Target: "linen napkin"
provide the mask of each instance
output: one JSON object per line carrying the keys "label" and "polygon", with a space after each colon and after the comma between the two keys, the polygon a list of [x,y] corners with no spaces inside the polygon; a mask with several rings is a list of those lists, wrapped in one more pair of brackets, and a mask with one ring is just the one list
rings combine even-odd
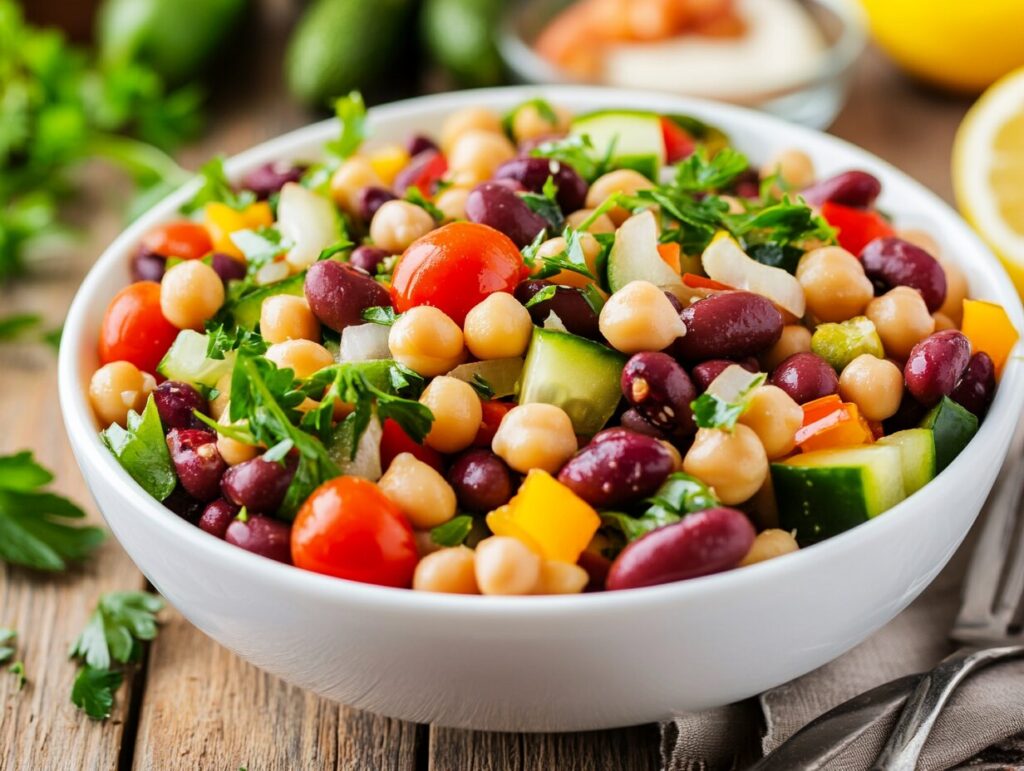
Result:
{"label": "linen napkin", "polygon": [[[956,648],[946,637],[959,608],[961,584],[974,540],[970,537],[932,585],[898,617],[844,656],[802,677],[764,693],[756,699],[700,713],[685,713],[662,725],[662,760],[665,771],[712,771],[746,768],[762,753],[768,753],[817,716],[856,695],[897,677],[930,669]],[[956,691],[936,725],[922,753],[918,769],[926,771],[956,768],[1024,768],[1024,659],[993,665],[974,674]],[[897,706],[831,760],[827,767],[839,771],[867,771],[882,748],[900,712]]]}

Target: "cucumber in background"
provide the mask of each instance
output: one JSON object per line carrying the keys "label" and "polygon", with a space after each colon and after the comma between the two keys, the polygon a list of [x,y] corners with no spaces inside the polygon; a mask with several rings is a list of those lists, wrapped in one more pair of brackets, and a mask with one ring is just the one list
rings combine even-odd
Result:
{"label": "cucumber in background", "polygon": [[193,78],[219,49],[246,9],[246,0],[105,0],[98,11],[96,32],[100,57],[105,64],[114,66],[134,61],[149,65],[170,84],[181,84]]}
{"label": "cucumber in background", "polygon": [[502,84],[504,71],[496,40],[503,8],[503,0],[424,0],[421,19],[421,33],[424,44],[432,59],[446,70],[462,87],[477,87]]}
{"label": "cucumber in background", "polygon": [[306,10],[292,34],[285,59],[285,74],[290,91],[299,99],[309,104],[321,106],[331,99],[354,90],[364,90],[376,84],[404,58],[416,8],[416,0],[315,0]]}

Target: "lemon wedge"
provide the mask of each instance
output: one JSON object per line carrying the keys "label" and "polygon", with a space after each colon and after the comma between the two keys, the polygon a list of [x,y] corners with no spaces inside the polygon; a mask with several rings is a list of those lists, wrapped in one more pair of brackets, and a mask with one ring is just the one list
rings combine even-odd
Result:
{"label": "lemon wedge", "polygon": [[1006,76],[992,86],[970,110],[959,128],[954,145],[952,171],[956,198],[961,212],[1002,259],[1019,292],[1024,296],[1024,67]]}

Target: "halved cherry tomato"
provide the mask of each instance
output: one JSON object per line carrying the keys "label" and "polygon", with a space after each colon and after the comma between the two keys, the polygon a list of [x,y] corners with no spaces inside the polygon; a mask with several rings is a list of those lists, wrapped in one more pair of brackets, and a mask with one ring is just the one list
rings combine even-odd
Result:
{"label": "halved cherry tomato", "polygon": [[148,232],[142,239],[142,246],[149,251],[165,257],[174,257],[186,260],[201,258],[213,250],[212,239],[205,227],[197,223],[186,220],[181,220],[159,226]]}
{"label": "halved cherry tomato", "polygon": [[482,416],[481,425],[472,443],[476,447],[490,447],[493,439],[503,418],[515,405],[504,402],[492,400],[481,400]]}
{"label": "halved cherry tomato", "polygon": [[120,360],[131,362],[141,370],[155,374],[157,366],[178,335],[178,329],[163,316],[160,305],[160,284],[150,281],[132,283],[120,291],[108,305],[101,326],[98,352],[102,364]]}
{"label": "halved cherry tomato", "polygon": [[675,163],[691,155],[695,148],[695,143],[691,135],[670,118],[662,116],[660,120],[666,152],[667,163]]}
{"label": "halved cherry tomato", "polygon": [[837,238],[840,246],[857,256],[866,245],[877,238],[893,236],[895,232],[887,220],[876,211],[859,209],[826,201],[821,208],[821,214],[830,225],[838,230]]}
{"label": "halved cherry tomato", "polygon": [[360,582],[403,588],[410,587],[418,556],[411,525],[395,504],[373,482],[355,477],[342,476],[329,480],[313,491],[298,513],[292,527],[291,551],[294,564],[303,569]]}
{"label": "halved cherry tomato", "polygon": [[713,290],[718,291],[725,291],[734,290],[734,288],[728,285],[711,279],[706,277],[691,273],[685,273],[682,277],[683,284],[688,287],[692,288]]}
{"label": "halved cherry tomato", "polygon": [[416,442],[408,435],[396,421],[389,418],[383,422],[383,433],[381,441],[380,453],[381,467],[386,470],[397,455],[408,452],[421,461],[433,467],[441,474],[445,473],[444,463],[441,454],[432,448]]}
{"label": "halved cherry tomato", "polygon": [[467,222],[455,222],[430,232],[410,245],[398,262],[393,273],[392,292],[396,308],[400,313],[418,305],[429,305],[439,308],[461,326],[468,311],[492,293],[502,291],[511,293],[526,273],[521,254],[512,241],[504,234],[485,225]]}

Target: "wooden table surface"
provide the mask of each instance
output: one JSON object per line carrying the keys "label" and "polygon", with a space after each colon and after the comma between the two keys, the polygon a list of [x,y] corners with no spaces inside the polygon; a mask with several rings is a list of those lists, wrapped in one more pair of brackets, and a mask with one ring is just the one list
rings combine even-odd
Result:
{"label": "wooden table surface", "polygon": [[[65,654],[102,592],[145,588],[146,581],[114,539],[109,539],[92,560],[62,576],[40,575],[0,564],[0,626],[16,627],[29,684],[18,693],[13,678],[0,674],[0,768],[7,769],[294,769],[360,769],[466,771],[477,769],[657,769],[658,737],[656,726],[580,734],[548,735],[488,734],[410,724],[352,710],[289,686],[243,662],[196,630],[173,609],[164,612],[162,628],[136,677],[121,688],[111,720],[95,723],[73,708],[68,699],[75,670]],[[832,131],[892,161],[949,200],[951,193],[948,167],[952,137],[969,102],[929,92],[909,83],[874,53],[860,63],[851,100]],[[87,506],[93,520],[100,521],[66,441],[57,403],[55,356],[43,347],[0,346],[0,454],[28,447],[57,474],[56,489]],[[232,153],[308,121],[309,117],[282,98],[275,57],[241,57],[239,70],[252,75],[215,88],[213,123],[204,140],[181,155],[190,168],[214,152]],[[88,236],[65,263],[51,265],[44,274],[0,296],[0,315],[21,309],[42,313],[57,326],[78,284],[94,258],[120,227],[111,185],[101,176],[80,208]],[[270,2],[263,11],[273,21],[291,12],[286,4]],[[279,36],[265,44],[280,47]]]}

